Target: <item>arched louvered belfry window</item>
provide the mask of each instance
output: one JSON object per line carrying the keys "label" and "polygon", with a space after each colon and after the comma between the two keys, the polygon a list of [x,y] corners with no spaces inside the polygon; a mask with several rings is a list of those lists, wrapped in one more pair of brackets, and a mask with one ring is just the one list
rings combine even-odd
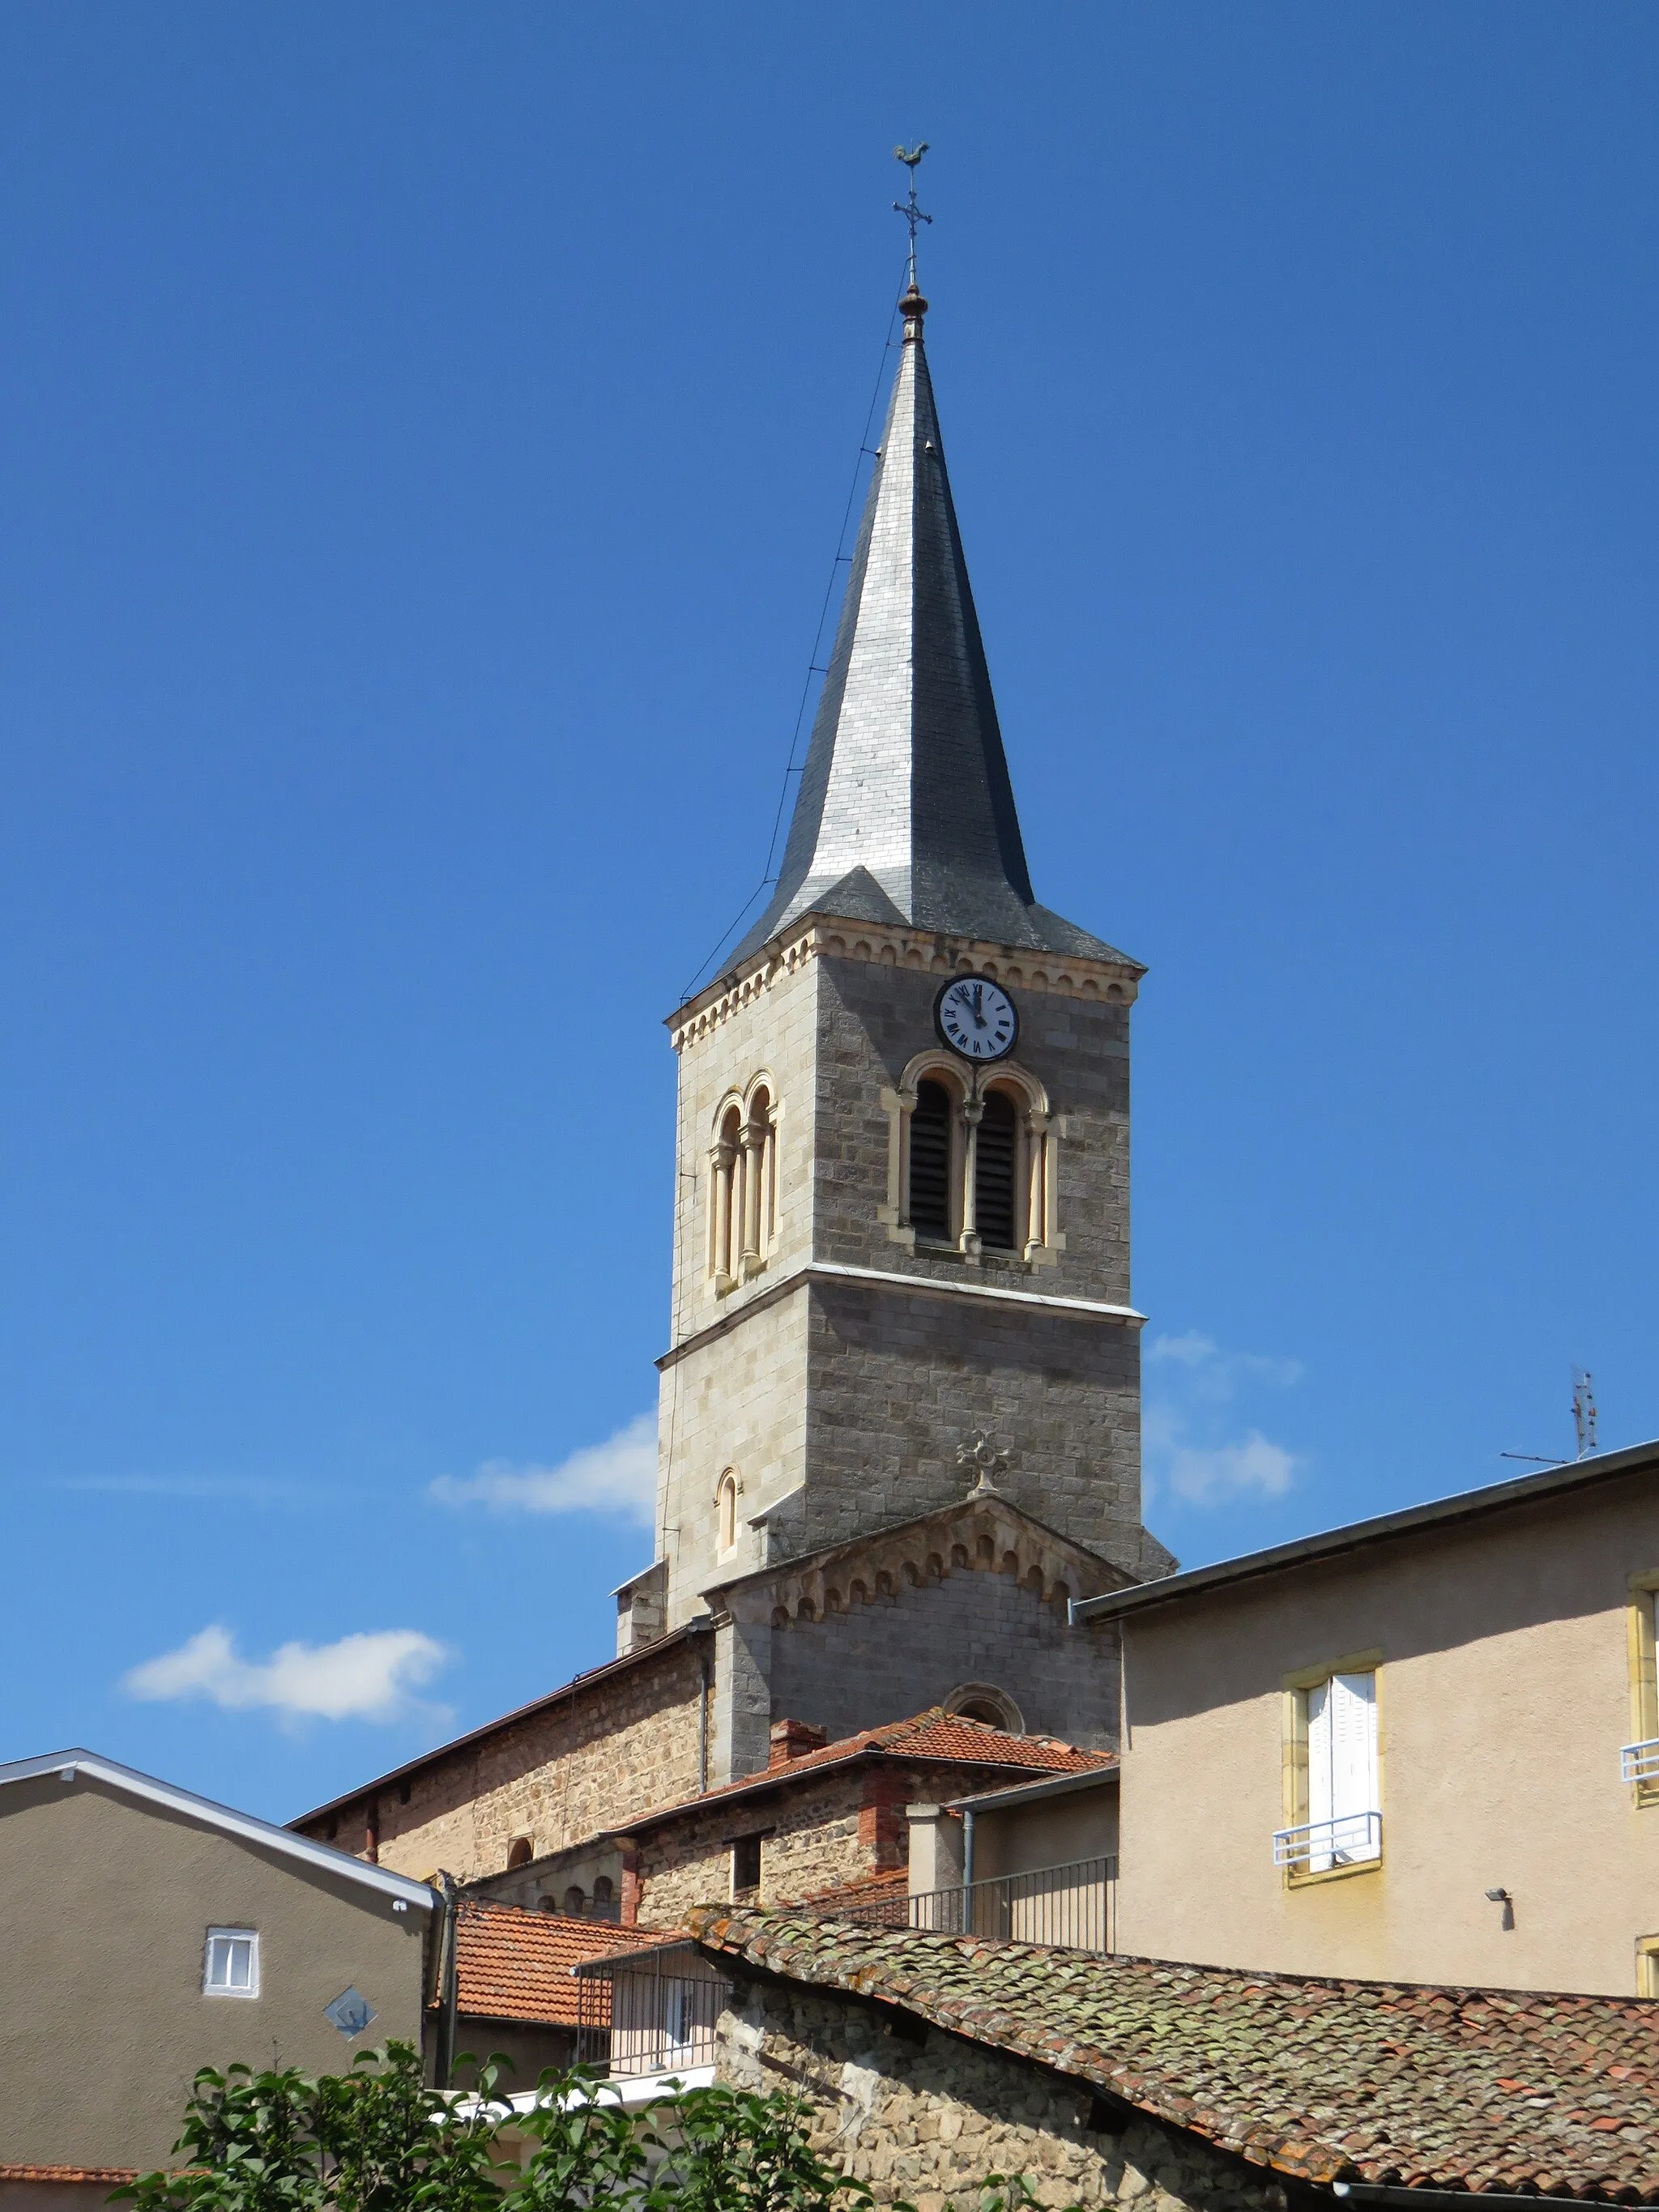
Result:
{"label": "arched louvered belfry window", "polygon": [[963,1071],[944,1053],[929,1050],[910,1062],[896,1089],[881,1093],[889,1123],[887,1196],[879,1214],[890,1237],[915,1249],[954,1251],[971,1262],[981,1258],[1000,1267],[1051,1266],[1064,1245],[1055,1217],[1057,1150],[1065,1125],[1054,1120],[1044,1088],[1026,1071],[1010,1063],[981,1071]]}
{"label": "arched louvered belfry window", "polygon": [[909,1118],[909,1217],[918,1240],[945,1243],[952,1240],[951,1168],[954,1101],[944,1083],[926,1078],[916,1085],[916,1103]]}
{"label": "arched louvered belfry window", "polygon": [[1014,1100],[1003,1090],[993,1089],[984,1097],[975,1148],[975,1224],[984,1249],[1005,1251],[1018,1250],[1024,1228],[1017,1183],[1019,1148],[1018,1117]]}
{"label": "arched louvered belfry window", "polygon": [[734,1099],[722,1111],[710,1158],[708,1268],[717,1291],[722,1293],[763,1269],[775,1239],[777,1204],[776,1106],[766,1084],[756,1083],[745,1107]]}

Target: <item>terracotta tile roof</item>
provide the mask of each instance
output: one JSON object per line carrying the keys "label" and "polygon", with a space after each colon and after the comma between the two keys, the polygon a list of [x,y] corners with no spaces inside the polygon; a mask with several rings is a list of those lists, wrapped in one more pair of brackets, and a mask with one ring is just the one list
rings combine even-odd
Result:
{"label": "terracotta tile roof", "polygon": [[457,1942],[458,2010],[464,2015],[577,2026],[578,1986],[571,1970],[583,1961],[660,1942],[658,1933],[641,1931],[638,1939],[615,1923],[528,1911],[518,1906],[463,1899],[458,1907]]}
{"label": "terracotta tile roof", "polygon": [[872,1728],[616,1826],[611,1833],[631,1834],[684,1811],[743,1792],[760,1790],[872,1755],[900,1758],[908,1761],[959,1763],[1006,1769],[1057,1772],[1081,1771],[1117,1764],[1113,1754],[1081,1750],[1051,1736],[1016,1736],[987,1724],[946,1713],[939,1705],[905,1719]]}
{"label": "terracotta tile roof", "polygon": [[901,1867],[861,1876],[843,1884],[793,1901],[820,1911],[833,1906],[878,1904],[908,1897],[908,1869]]}
{"label": "terracotta tile roof", "polygon": [[1659,2202],[1659,2131],[1653,2120],[1659,2081],[1659,2003],[1639,1999],[1321,1979],[1087,1954],[769,1913],[740,1916],[705,1908],[691,1922],[704,1945],[790,1978],[885,1999],[963,2036],[1024,2056],[1083,2081],[1258,2165],[1304,2179]]}
{"label": "terracotta tile roof", "polygon": [[137,2169],[18,2164],[0,2164],[0,2182],[40,2182],[44,2183],[118,2185],[137,2180]]}

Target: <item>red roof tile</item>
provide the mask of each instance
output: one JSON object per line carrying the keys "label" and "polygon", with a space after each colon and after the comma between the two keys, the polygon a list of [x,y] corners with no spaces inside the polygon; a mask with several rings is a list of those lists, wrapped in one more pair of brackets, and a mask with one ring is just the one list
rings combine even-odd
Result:
{"label": "red roof tile", "polygon": [[830,1889],[793,1901],[818,1911],[835,1906],[874,1905],[908,1897],[908,1869],[902,1867],[860,1876]]}
{"label": "red roof tile", "polygon": [[458,2009],[460,2014],[485,2018],[577,2026],[578,1986],[571,1970],[582,1961],[662,1941],[659,1933],[623,1929],[614,1923],[541,1912],[483,1900],[461,1899],[458,1908],[457,1942]]}
{"label": "red roof tile", "polygon": [[36,2182],[65,2184],[93,2184],[114,2185],[137,2180],[137,2169],[21,2164],[0,2164],[0,2182]]}
{"label": "red roof tile", "polygon": [[967,2039],[1035,2059],[1267,2168],[1319,2184],[1346,2179],[1369,2184],[1659,2203],[1659,2134],[1652,2122],[1659,2082],[1659,2002],[1632,1998],[1328,1979],[1098,1955],[769,1912],[739,1915],[705,1907],[690,1916],[695,1933],[714,1952],[749,1958],[783,1978],[884,1999]]}
{"label": "red roof tile", "polygon": [[1084,1750],[1048,1736],[1017,1736],[975,1720],[948,1715],[938,1706],[907,1718],[867,1729],[617,1826],[612,1833],[629,1834],[679,1813],[740,1792],[760,1790],[872,1755],[902,1759],[909,1762],[954,1763],[1054,1773],[1079,1772],[1116,1765],[1115,1755]]}

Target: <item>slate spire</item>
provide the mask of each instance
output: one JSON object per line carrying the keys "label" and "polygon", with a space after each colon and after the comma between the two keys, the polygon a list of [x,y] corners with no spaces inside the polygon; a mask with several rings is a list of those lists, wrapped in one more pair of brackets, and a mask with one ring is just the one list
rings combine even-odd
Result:
{"label": "slate spire", "polygon": [[766,910],[731,957],[740,961],[805,912],[894,923],[1006,945],[1119,959],[1124,957],[1035,902],[950,486],[923,338],[927,303],[912,283],[902,302],[905,335],[777,885]]}

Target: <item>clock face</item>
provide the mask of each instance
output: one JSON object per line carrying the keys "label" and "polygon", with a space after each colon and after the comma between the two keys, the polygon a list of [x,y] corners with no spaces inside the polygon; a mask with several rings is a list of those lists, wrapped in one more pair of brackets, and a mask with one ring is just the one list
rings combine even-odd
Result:
{"label": "clock face", "polygon": [[935,1000],[935,1020],[939,1035],[948,1047],[969,1060],[984,1063],[1005,1058],[1013,1048],[1018,1034],[1018,1015],[1010,996],[996,984],[983,976],[963,975],[945,984]]}

